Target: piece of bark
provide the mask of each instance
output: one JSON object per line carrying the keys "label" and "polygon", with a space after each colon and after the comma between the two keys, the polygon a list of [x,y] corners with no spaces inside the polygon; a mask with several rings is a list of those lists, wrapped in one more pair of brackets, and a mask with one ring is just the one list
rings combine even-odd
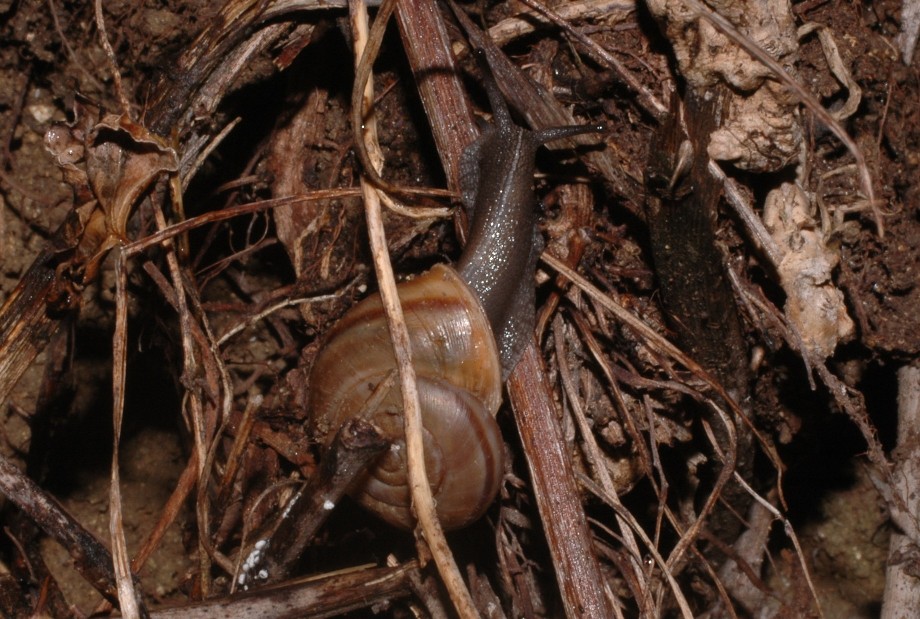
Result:
{"label": "piece of bark", "polygon": [[[672,47],[678,71],[686,81],[686,89],[700,95],[727,88],[738,95],[726,100],[720,116],[720,126],[716,127],[702,149],[714,160],[730,162],[736,167],[753,172],[772,172],[786,167],[797,160],[803,137],[802,127],[796,109],[798,101],[780,81],[775,79],[774,71],[752,56],[707,19],[702,18],[697,0],[650,0],[647,5]],[[791,69],[797,60],[798,40],[790,3],[783,0],[716,0],[708,6],[738,28],[780,65]]]}
{"label": "piece of bark", "polygon": [[389,602],[411,594],[409,576],[419,568],[412,562],[394,568],[377,568],[361,569],[348,573],[287,583],[283,586],[266,588],[229,597],[195,604],[157,610],[150,615],[154,619],[213,619],[217,617],[245,617],[249,619],[292,619],[305,616],[316,619],[335,616]]}
{"label": "piece of bark", "polygon": [[464,149],[479,137],[472,111],[456,66],[441,13],[433,0],[406,0],[398,3],[396,13],[402,39],[429,122],[447,179],[449,189],[459,193],[459,162]]}
{"label": "piece of bark", "polygon": [[278,582],[288,577],[300,556],[317,531],[325,522],[349,487],[386,448],[389,444],[376,427],[361,419],[351,419],[337,434],[325,456],[317,475],[292,495],[275,524],[274,530],[257,540],[249,550],[239,580],[239,584],[246,585],[252,581]]}
{"label": "piece of bark", "polygon": [[[709,172],[706,146],[720,114],[723,97],[716,93],[699,94],[689,91],[685,96],[685,109],[682,116],[676,109],[656,135],[647,170],[649,197],[647,209],[650,236],[656,273],[661,286],[662,297],[680,344],[689,355],[714,374],[734,399],[740,403],[748,390],[747,354],[738,313],[731,287],[724,271],[723,257],[716,245],[715,229],[721,185]],[[681,127],[680,116],[688,119],[686,128]]]}
{"label": "piece of bark", "polygon": [[534,340],[533,344],[527,347],[508,381],[508,391],[530,471],[534,494],[542,521],[567,617],[574,619],[612,616],[604,590],[604,580],[593,546],[585,515],[577,489],[569,451],[563,437],[545,367]]}
{"label": "piece of bark", "polygon": [[[690,90],[685,93],[682,114],[675,96],[670,117],[655,135],[647,169],[648,198],[647,214],[653,258],[664,305],[680,346],[706,370],[715,376],[731,398],[750,416],[750,378],[747,350],[737,306],[725,270],[723,257],[716,244],[717,207],[721,194],[721,183],[708,171],[709,158],[706,147],[721,115],[727,93],[721,87],[705,94]],[[752,434],[744,420],[735,420],[737,444],[729,444],[728,435],[719,420],[713,419],[712,425],[721,449],[731,449],[737,453],[737,470],[746,479],[751,478],[753,465]],[[719,509],[714,514],[710,528],[730,544],[740,531],[740,522],[727,510]],[[740,513],[746,513],[751,499],[738,484],[728,484],[722,497]]]}
{"label": "piece of bark", "polygon": [[53,252],[45,251],[38,256],[0,310],[0,402],[5,401],[21,376],[58,329],[59,319],[50,315],[43,300],[53,293],[56,286]]}

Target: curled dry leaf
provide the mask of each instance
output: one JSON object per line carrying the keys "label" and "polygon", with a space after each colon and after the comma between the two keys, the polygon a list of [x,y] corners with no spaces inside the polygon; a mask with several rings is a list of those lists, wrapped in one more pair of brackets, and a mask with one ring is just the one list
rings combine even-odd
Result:
{"label": "curled dry leaf", "polygon": [[823,359],[833,354],[838,343],[853,337],[854,324],[847,313],[843,296],[833,282],[831,275],[839,260],[838,251],[829,245],[812,215],[808,197],[797,184],[785,183],[767,195],[764,211],[765,225],[782,251],[783,256],[778,268],[781,284],[787,295],[785,310],[787,317],[796,328],[809,352]]}
{"label": "curled dry leaf", "polygon": [[64,232],[54,242],[54,279],[47,297],[48,309],[54,315],[78,308],[81,301],[81,294],[86,285],[95,279],[100,265],[110,250],[126,238],[127,221],[138,199],[161,173],[178,171],[178,155],[165,141],[125,116],[107,115],[103,117],[100,108],[86,101],[79,100],[75,102],[74,122],[53,124],[45,134],[44,146],[62,171],[65,182],[71,186],[74,196],[73,211],[63,227]]}
{"label": "curled dry leaf", "polygon": [[[101,112],[95,105],[78,101],[75,106],[75,119],[72,124],[54,124],[45,135],[45,146],[63,172],[65,179],[74,190],[76,211],[82,228],[73,235],[72,242],[78,258],[91,262],[126,237],[127,221],[138,198],[161,173],[178,171],[178,155],[165,141],[128,117],[109,114],[99,119]],[[84,280],[93,279],[95,266],[87,269]]]}
{"label": "curled dry leaf", "polygon": [[87,152],[86,168],[90,184],[104,212],[107,231],[110,236],[124,238],[127,221],[133,206],[154,179],[164,172],[176,172],[178,168],[178,159],[175,151],[160,138],[126,116],[107,114],[89,133],[86,146]]}

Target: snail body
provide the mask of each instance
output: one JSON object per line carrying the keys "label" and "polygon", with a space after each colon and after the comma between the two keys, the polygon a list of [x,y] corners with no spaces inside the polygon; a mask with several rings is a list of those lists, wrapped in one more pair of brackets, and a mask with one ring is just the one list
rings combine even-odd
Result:
{"label": "snail body", "polygon": [[[497,494],[503,473],[503,441],[494,417],[501,402],[502,384],[533,337],[535,315],[534,274],[542,243],[536,228],[533,176],[536,150],[542,143],[589,131],[596,127],[561,127],[532,132],[514,124],[492,75],[487,70],[485,84],[495,122],[464,153],[461,166],[463,201],[470,220],[467,243],[455,269],[443,264],[397,287],[406,320],[418,384],[424,434],[426,467],[439,518],[444,529],[458,528],[479,519]],[[392,447],[349,491],[357,501],[390,523],[405,528],[414,527],[407,480],[401,395],[396,378],[396,364],[382,303],[375,294],[350,309],[328,334],[325,345],[316,358],[310,379],[310,406],[314,435],[326,447],[345,420],[360,414],[379,427]]]}

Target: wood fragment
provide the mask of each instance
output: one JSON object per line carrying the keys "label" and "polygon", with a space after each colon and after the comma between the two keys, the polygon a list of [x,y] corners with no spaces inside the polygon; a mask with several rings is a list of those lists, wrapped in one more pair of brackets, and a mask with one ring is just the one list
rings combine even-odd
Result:
{"label": "wood fragment", "polygon": [[435,0],[405,0],[398,3],[396,13],[404,47],[414,74],[415,80],[448,182],[448,188],[459,194],[459,162],[464,149],[478,137],[478,133],[466,92],[456,67],[442,16]]}
{"label": "wood fragment", "polygon": [[5,457],[0,456],[0,491],[39,526],[47,535],[63,546],[74,559],[75,567],[100,594],[112,603],[117,605],[118,599],[111,553],[102,543],[69,514],[52,498],[27,477]]}
{"label": "wood fragment", "polygon": [[409,582],[410,575],[418,570],[417,563],[408,563],[394,568],[362,568],[346,573],[289,582],[282,586],[261,589],[217,600],[157,610],[150,614],[153,619],[213,619],[217,617],[245,617],[249,619],[293,619],[299,617],[323,618],[336,616],[405,597],[411,593]]}
{"label": "wood fragment", "polygon": [[[238,583],[244,585],[261,580],[272,583],[278,582],[288,577],[299,558],[317,531],[326,521],[349,487],[386,448],[388,443],[374,426],[361,419],[352,419],[339,431],[324,458],[317,475],[291,496],[271,532],[265,535],[257,535],[259,539],[243,551],[244,556],[252,556],[253,551],[264,557],[264,561],[246,561],[247,571],[238,575]],[[264,579],[254,577],[261,569],[266,574]]]}
{"label": "wood fragment", "polygon": [[555,569],[556,576],[566,613],[570,619],[612,616],[604,590],[604,580],[593,547],[585,515],[577,489],[568,449],[563,439],[545,366],[535,342],[525,350],[508,383],[508,389],[519,432],[523,443],[534,492]]}
{"label": "wood fragment", "polygon": [[43,300],[52,295],[56,288],[55,261],[52,252],[45,251],[37,257],[16,288],[0,309],[0,402],[5,401],[21,376],[59,327],[59,320],[49,315]]}
{"label": "wood fragment", "polygon": [[[655,135],[647,169],[649,234],[657,277],[660,283],[663,302],[680,346],[724,386],[729,396],[743,407],[750,407],[750,375],[740,318],[716,240],[717,209],[721,195],[721,185],[709,171],[709,157],[706,148],[712,133],[717,127],[727,93],[722,87],[703,93],[689,88],[679,105],[675,92],[671,115]],[[717,423],[715,435],[722,449],[736,451],[740,473],[747,479],[753,474],[753,436],[741,419],[735,420],[738,445],[732,445]],[[727,511],[719,509],[711,528],[723,532],[727,544],[740,534],[740,521]],[[729,484],[724,499],[745,514],[751,500],[739,487]]]}

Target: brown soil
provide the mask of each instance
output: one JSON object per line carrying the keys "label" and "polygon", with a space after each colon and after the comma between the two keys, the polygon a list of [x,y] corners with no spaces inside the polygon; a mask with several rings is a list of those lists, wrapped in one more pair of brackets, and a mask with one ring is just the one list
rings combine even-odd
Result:
{"label": "brown soil", "polygon": [[[327,328],[361,292],[355,282],[373,288],[360,201],[342,197],[301,216],[318,225],[284,245],[270,219],[260,213],[192,232],[189,273],[196,276],[202,307],[192,309],[219,335],[281,300],[345,291],[324,301],[281,309],[247,327],[220,348],[233,392],[228,418],[212,422],[221,431],[210,493],[215,493],[247,405],[263,397],[230,497],[210,527],[220,551],[235,560],[245,528],[279,510],[277,491],[262,503],[262,493],[282,480],[310,476],[316,467],[301,404],[306,372]],[[845,213],[829,239],[842,258],[834,274],[857,332],[828,360],[831,370],[865,398],[865,410],[886,449],[894,448],[896,370],[920,352],[920,71],[897,58],[900,3],[806,0],[792,6],[799,23],[819,22],[828,28],[862,93],[861,106],[844,125],[865,156],[882,209],[885,235],[880,238],[871,208]],[[786,467],[784,493],[827,617],[877,615],[884,584],[888,526],[884,504],[867,478],[866,442],[828,389],[811,390],[802,359],[785,345],[775,325],[742,312],[748,356],[764,355],[753,381],[757,425]],[[301,56],[282,72],[276,62],[297,47],[297,37],[260,53],[232,85],[214,117],[196,120],[211,136],[237,116],[242,122],[208,159],[184,196],[187,217],[276,196],[285,181],[287,193],[354,185],[359,175],[347,114],[353,69],[342,11],[303,16],[317,27]],[[120,106],[90,3],[0,0],[0,299],[7,299],[74,206],[73,189],[42,145],[51,125],[72,119],[76,93],[112,111]],[[2,454],[19,464],[108,546],[109,464],[112,446],[112,340],[115,329],[113,259],[83,294],[79,316],[66,319],[2,406]],[[560,99],[588,121],[605,121],[617,139],[608,143],[626,179],[618,188],[591,181],[597,203],[584,227],[589,238],[580,271],[659,332],[674,335],[661,305],[644,216],[643,177],[656,124],[616,78],[590,61],[578,65],[558,32],[542,30],[505,49],[519,64],[552,81]],[[121,453],[124,524],[131,553],[149,535],[194,450],[186,388],[209,394],[220,386],[215,374],[182,376],[182,344],[174,302],[150,273],[170,274],[162,253],[153,249],[129,265],[128,385]],[[714,473],[689,473],[688,462],[709,450],[696,403],[669,386],[665,360],[582,298],[568,299],[564,312],[580,314],[616,363],[626,399],[647,442],[651,418],[673,509],[698,508]],[[512,591],[533,598],[533,616],[562,616],[549,557],[540,531],[526,465],[510,414],[499,416],[514,460],[498,512],[455,539],[460,560],[489,578],[509,616],[522,612]],[[104,2],[105,24],[137,122],[143,124],[145,106],[216,11],[213,2]],[[443,175],[397,36],[388,36],[377,69],[393,90],[380,98],[381,134],[389,180],[410,185],[443,186]],[[586,413],[629,510],[653,533],[660,500],[640,468],[631,434],[586,345],[573,345],[568,362],[579,364]],[[383,565],[390,552],[403,562],[415,556],[412,541],[346,502],[333,516],[294,573],[315,574],[365,563]],[[7,537],[0,546],[3,571],[15,574],[20,608],[82,617],[102,602],[57,544],[33,532],[49,571],[23,569],[19,547]],[[198,599],[202,590],[194,490],[138,578],[149,607]],[[618,23],[601,21],[592,35],[659,97],[661,81],[674,79],[667,45],[645,9]],[[839,212],[858,202],[859,190],[852,157],[804,111],[808,156],[806,184]],[[458,253],[454,227],[445,221],[419,223],[388,215],[387,226],[396,272],[407,275]],[[736,268],[767,302],[783,309],[784,292],[735,217],[722,205],[719,234]],[[761,576],[794,617],[815,612],[788,539],[774,533],[769,547],[775,562]],[[842,99],[815,35],[802,40],[796,77],[832,110]],[[537,183],[546,205],[544,230],[559,239],[556,178],[592,175],[584,166],[560,167],[560,155],[542,153],[540,165],[554,173]],[[695,563],[679,576],[696,613],[715,606],[718,595],[705,571]],[[636,614],[633,592],[614,566],[625,564],[617,538],[597,532],[607,553],[601,561],[610,584]],[[500,516],[522,565],[497,567],[494,524]],[[292,126],[319,90],[324,124],[311,124],[309,148]],[[775,467],[759,454],[752,484],[766,496],[778,484]],[[777,180],[733,171],[757,204]],[[590,473],[568,407],[564,427],[580,472]],[[233,577],[212,563],[210,595],[226,595]],[[612,527],[613,513],[587,494],[582,498],[590,516]],[[132,219],[127,237],[140,238],[153,230],[151,217]],[[55,606],[39,593],[52,578],[68,603]],[[6,505],[0,522],[21,532],[14,507]],[[484,12],[490,26],[511,12],[499,5]],[[666,524],[660,550],[667,556],[677,537]],[[555,378],[558,352],[550,335],[545,349]],[[700,541],[702,553],[717,565],[725,558]],[[390,615],[409,616],[408,604],[395,602]],[[295,244],[303,251],[300,265],[288,258]],[[280,169],[285,163],[296,167],[286,182]],[[542,286],[537,301],[546,302],[550,285]]]}

